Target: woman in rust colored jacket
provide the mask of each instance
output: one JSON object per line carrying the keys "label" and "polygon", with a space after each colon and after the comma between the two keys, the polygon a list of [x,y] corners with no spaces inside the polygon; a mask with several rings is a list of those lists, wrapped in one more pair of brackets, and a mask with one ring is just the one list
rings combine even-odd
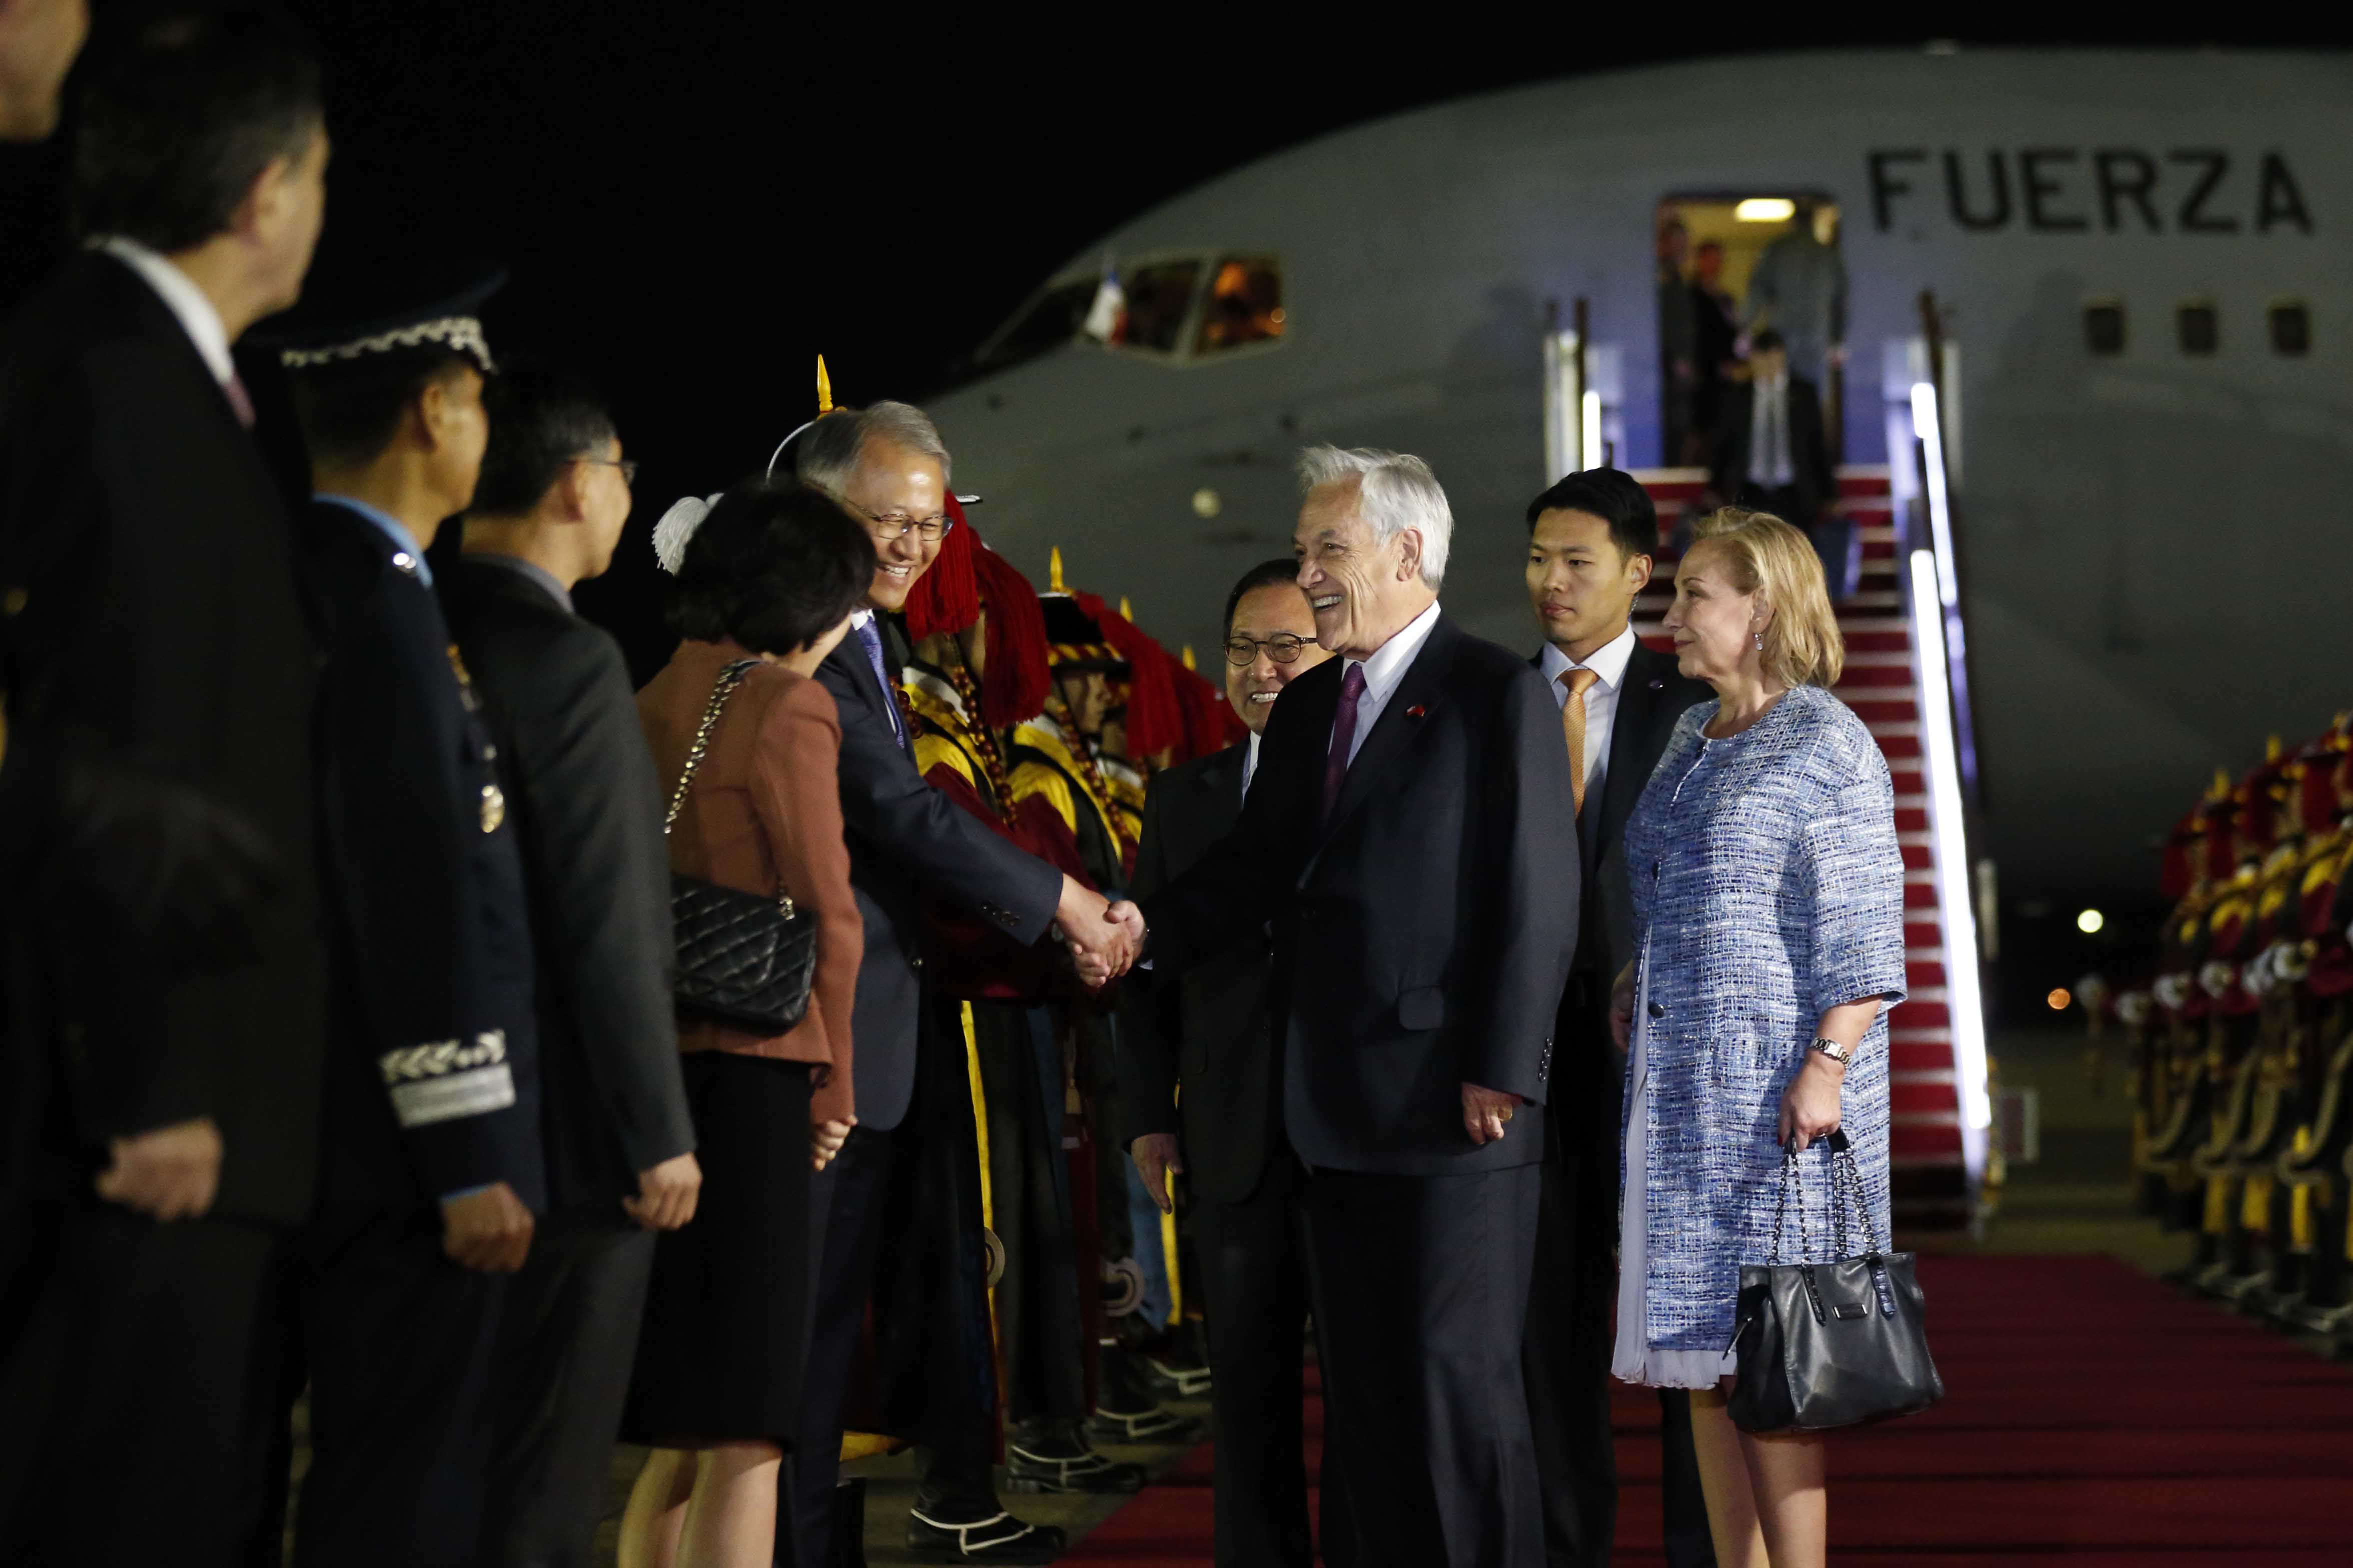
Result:
{"label": "woman in rust colored jacket", "polygon": [[675,816],[669,839],[673,870],[747,891],[785,893],[818,921],[817,973],[805,1020],[780,1037],[682,1014],[679,1036],[705,1181],[695,1222],[659,1240],[623,1436],[654,1447],[623,1521],[622,1563],[767,1563],[772,1551],[779,1462],[798,1426],[803,1342],[791,1327],[806,1321],[811,1266],[811,1174],[839,1150],[853,1121],[850,1019],[862,941],[838,798],[839,721],[832,696],[810,676],[844,634],[873,570],[867,533],[833,502],[807,489],[754,485],[723,495],[687,539],[666,610],[681,646],[639,696],[639,712],[665,784],[674,794],[716,689],[735,679]]}

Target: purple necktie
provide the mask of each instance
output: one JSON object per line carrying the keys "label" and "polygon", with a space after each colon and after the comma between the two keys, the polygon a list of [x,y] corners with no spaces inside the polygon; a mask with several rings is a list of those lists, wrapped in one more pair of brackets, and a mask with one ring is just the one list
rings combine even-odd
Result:
{"label": "purple necktie", "polygon": [[1328,823],[1335,807],[1349,765],[1357,721],[1358,704],[1366,686],[1362,663],[1350,663],[1345,672],[1327,762],[1323,799],[1323,819]]}
{"label": "purple necktie", "polygon": [[256,413],[249,395],[239,376],[233,372],[227,380],[222,384],[222,388],[241,425],[250,430],[256,423]]}
{"label": "purple necktie", "polygon": [[904,736],[894,692],[887,669],[881,641],[874,621],[870,618],[855,628],[855,634],[864,651],[882,692],[894,736],[904,745]]}

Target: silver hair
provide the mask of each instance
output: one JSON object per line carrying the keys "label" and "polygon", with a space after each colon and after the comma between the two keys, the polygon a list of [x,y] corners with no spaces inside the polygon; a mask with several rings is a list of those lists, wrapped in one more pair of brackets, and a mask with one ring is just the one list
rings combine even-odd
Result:
{"label": "silver hair", "polygon": [[1359,510],[1377,542],[1385,545],[1408,528],[1417,531],[1422,542],[1419,567],[1421,581],[1434,591],[1441,588],[1451,545],[1452,519],[1447,497],[1429,465],[1418,457],[1376,448],[1342,449],[1328,444],[1304,447],[1297,464],[1303,487],[1307,491],[1356,478],[1359,479]]}
{"label": "silver hair", "polygon": [[951,458],[933,421],[920,409],[903,403],[884,400],[863,408],[844,408],[816,421],[803,439],[796,455],[796,476],[803,482],[839,500],[843,498],[864,449],[871,441],[885,441],[939,462],[944,485],[951,468]]}

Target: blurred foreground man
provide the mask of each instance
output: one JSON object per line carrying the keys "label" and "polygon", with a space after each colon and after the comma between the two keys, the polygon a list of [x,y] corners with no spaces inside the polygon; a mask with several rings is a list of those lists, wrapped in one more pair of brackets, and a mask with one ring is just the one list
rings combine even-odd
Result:
{"label": "blurred foreground man", "polygon": [[0,0],[0,142],[38,142],[57,127],[61,88],[87,35],[89,25],[87,0]]}
{"label": "blurred foreground man", "polygon": [[1155,985],[1273,930],[1283,1015],[1282,1130],[1302,1170],[1315,1323],[1359,1561],[1370,1568],[1531,1568],[1543,1561],[1543,1517],[1520,1368],[1556,1008],[1576,939],[1579,880],[1572,789],[1557,711],[1539,674],[1514,654],[1466,635],[1438,605],[1453,524],[1446,496],[1424,462],[1393,453],[1319,447],[1303,456],[1307,491],[1293,541],[1320,646],[1337,657],[1296,679],[1275,706],[1236,829],[1143,906]]}
{"label": "blurred foreground man", "polygon": [[444,602],[493,745],[499,785],[518,834],[530,895],[550,1199],[522,1269],[508,1285],[496,1354],[499,1393],[485,1568],[587,1568],[604,1502],[659,1230],[675,1229],[693,1217],[701,1184],[670,996],[670,863],[660,826],[665,804],[618,645],[573,610],[572,588],[607,569],[631,511],[630,463],[600,395],[579,378],[539,365],[508,366],[488,387],[491,435],[458,563],[440,583]]}
{"label": "blurred foreground man", "polygon": [[[1166,982],[1142,971],[1123,990],[1120,1025],[1121,1121],[1145,1189],[1168,1209],[1171,1174],[1185,1173],[1206,1300],[1213,1400],[1216,1561],[1231,1568],[1310,1568],[1314,1561],[1303,1454],[1303,1330],[1310,1310],[1302,1166],[1282,1142],[1271,941],[1260,936]],[[1249,730],[1247,741],[1157,775],[1147,796],[1134,891],[1146,900],[1223,839],[1239,820],[1259,762],[1263,732],[1283,688],[1326,659],[1294,562],[1278,559],[1251,569],[1229,595],[1224,648],[1227,699]],[[1345,1505],[1325,1447],[1324,1560],[1341,1565]]]}
{"label": "blurred foreground man", "polygon": [[[1624,1056],[1614,1047],[1606,1016],[1610,983],[1632,956],[1633,917],[1621,834],[1683,710],[1714,694],[1704,683],[1680,675],[1674,658],[1642,647],[1630,623],[1635,597],[1650,584],[1659,536],[1655,506],[1641,484],[1621,469],[1599,468],[1572,473],[1529,503],[1525,583],[1545,644],[1534,662],[1549,684],[1573,763],[1583,906],[1574,962],[1559,1002],[1552,1113],[1547,1119],[1535,1271],[1526,1324],[1525,1374],[1543,1496],[1547,1568],[1605,1568],[1610,1560],[1618,1501],[1607,1375],[1615,1290]],[[1707,1568],[1714,1563],[1685,1392],[1662,1390],[1665,1538],[1673,1568]]]}
{"label": "blurred foreground man", "polygon": [[516,833],[470,677],[437,601],[426,552],[441,523],[471,503],[488,435],[481,387],[492,364],[477,312],[501,277],[479,274],[448,290],[420,287],[401,308],[288,328],[278,335],[316,492],[302,517],[305,573],[322,636],[322,839],[332,951],[324,1153],[318,1205],[303,1246],[299,1318],[310,1370],[311,1461],[299,1509],[297,1562],[337,1568],[471,1562],[486,1523],[506,1278],[523,1265],[546,1194],[533,994],[533,951]]}
{"label": "blurred foreground man", "polygon": [[0,335],[0,661],[8,708],[0,848],[11,1033],[0,1222],[0,1534],[10,1558],[47,1563],[224,1563],[242,1531],[235,1499],[255,1413],[249,1394],[267,1279],[291,1227],[309,1213],[319,1137],[322,951],[312,860],[311,662],[288,516],[257,447],[229,347],[251,322],[295,301],[321,226],[328,152],[316,64],[275,26],[247,14],[164,24],[135,36],[84,94],[72,179],[91,246]]}

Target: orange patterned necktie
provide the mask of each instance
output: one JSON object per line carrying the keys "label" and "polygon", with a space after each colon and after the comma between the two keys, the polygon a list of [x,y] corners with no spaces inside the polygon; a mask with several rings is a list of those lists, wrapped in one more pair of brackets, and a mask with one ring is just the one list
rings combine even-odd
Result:
{"label": "orange patterned necktie", "polygon": [[1557,678],[1568,693],[1562,710],[1562,722],[1572,768],[1573,795],[1577,813],[1580,817],[1587,793],[1587,691],[1599,678],[1591,668],[1577,668],[1565,671]]}

